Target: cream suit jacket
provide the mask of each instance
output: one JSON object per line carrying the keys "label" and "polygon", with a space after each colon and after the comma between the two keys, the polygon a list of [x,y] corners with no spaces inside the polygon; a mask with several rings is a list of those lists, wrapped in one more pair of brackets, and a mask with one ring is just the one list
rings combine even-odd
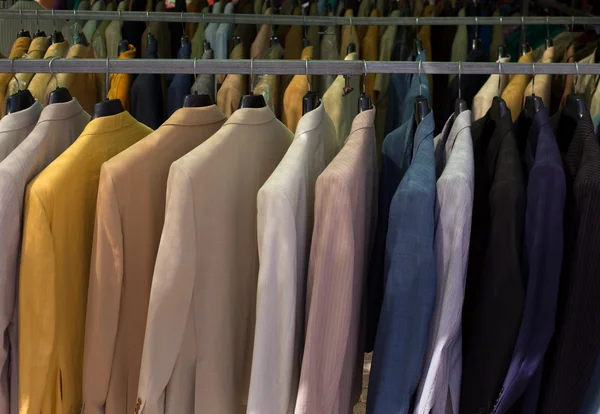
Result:
{"label": "cream suit jacket", "polygon": [[[0,283],[3,287],[0,291],[0,329],[3,334],[5,346],[0,349],[0,413],[18,414],[18,396],[17,391],[18,375],[18,321],[17,288],[19,280],[19,252],[21,244],[24,196],[27,183],[32,179],[75,141],[91,118],[75,99],[68,102],[52,104],[43,109],[32,131],[0,164]],[[4,118],[0,123],[10,119],[12,115]]]}
{"label": "cream suit jacket", "polygon": [[366,270],[374,234],[377,210],[377,196],[378,178],[375,133],[375,108],[358,114],[354,119],[351,132],[343,148],[316,181],[315,215],[309,264],[306,299],[306,335],[299,388],[295,410],[295,414],[347,414],[352,412],[352,407],[357,401],[361,390],[364,344],[361,326],[363,287],[366,281]]}
{"label": "cream suit jacket", "polygon": [[[501,95],[509,80],[509,76],[507,75],[492,74],[477,93],[473,99],[473,109],[472,113],[473,121],[480,119],[487,113],[492,104],[493,98],[499,94]],[[506,57],[498,60],[498,62],[505,63],[510,62],[510,57]]]}
{"label": "cream suit jacket", "polygon": [[270,413],[293,413],[298,385],[303,346],[305,289],[314,213],[314,192],[317,178],[333,158],[336,152],[337,138],[333,123],[322,104],[299,119],[294,140],[281,162],[258,193],[258,240],[260,269],[258,279],[254,349],[247,413],[257,414]]}
{"label": "cream suit jacket", "polygon": [[104,163],[101,170],[96,212],[94,242],[87,303],[83,377],[84,414],[134,413],[148,305],[153,272],[163,224],[168,175],[171,164],[213,135],[227,119],[215,105],[207,107],[179,109],[158,129],[131,147]]}
{"label": "cream suit jacket", "polygon": [[[552,79],[552,75],[538,74],[535,77],[535,85],[533,86],[534,78],[530,81],[525,90],[525,95],[524,99],[528,96],[532,96],[532,87],[533,87],[535,95],[541,97],[543,102],[546,107],[550,107],[550,100]],[[553,46],[546,49],[540,62],[541,63],[552,63],[554,59],[554,48]]]}
{"label": "cream suit jacket", "polygon": [[245,413],[252,357],[257,282],[259,269],[257,233],[257,193],[278,165],[292,141],[293,135],[275,116],[268,107],[238,109],[214,136],[174,163],[169,171],[165,220],[152,281],[138,392],[139,412],[145,414],[157,413],[178,414],[187,413],[236,414]]}

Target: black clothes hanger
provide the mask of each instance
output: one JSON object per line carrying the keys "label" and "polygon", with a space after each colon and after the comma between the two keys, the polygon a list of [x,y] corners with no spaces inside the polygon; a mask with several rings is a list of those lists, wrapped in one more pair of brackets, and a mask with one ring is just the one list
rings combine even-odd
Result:
{"label": "black clothes hanger", "polygon": [[21,29],[17,34],[17,38],[27,37],[31,37],[30,33],[29,31],[25,29]]}
{"label": "black clothes hanger", "polygon": [[[206,40],[204,40],[203,45],[203,52],[207,52],[211,50],[212,50],[210,42]],[[237,36],[238,40],[240,40],[239,36]],[[236,39],[234,37],[234,43]]]}
{"label": "black clothes hanger", "polygon": [[455,102],[455,116],[457,116],[462,112],[468,109],[468,107],[467,102],[463,99],[462,98],[462,62],[459,62],[458,67],[458,97]]}
{"label": "black clothes hanger", "polygon": [[501,62],[498,62],[498,75],[499,73],[498,83],[497,96],[493,97],[491,108],[490,106],[490,111],[496,115],[495,118],[500,118],[508,114],[510,117],[510,111],[506,104],[506,102],[501,98],[500,93],[500,89],[502,78]]}
{"label": "black clothes hanger", "polygon": [[[235,47],[241,44],[241,37],[239,35],[235,35],[233,38],[233,47]],[[210,48],[210,44],[209,42],[205,42],[209,44],[209,48]],[[204,50],[206,51],[206,47]]]}
{"label": "black clothes hanger", "polygon": [[64,38],[62,33],[58,31],[55,30],[52,34],[51,36],[51,40],[52,44],[55,44],[64,42]]}
{"label": "black clothes hanger", "polygon": [[502,44],[498,46],[497,58],[498,60],[502,58],[507,58],[511,55],[508,54],[507,46],[503,44]]}
{"label": "black clothes hanger", "polygon": [[367,64],[365,60],[363,60],[364,70],[364,75],[362,85],[362,91],[359,96],[358,103],[358,112],[360,113],[373,108],[371,96],[366,93],[366,88],[365,83],[366,85],[367,71]]}
{"label": "black clothes hanger", "polygon": [[429,114],[430,110],[428,99],[424,96],[422,94],[421,69],[422,61],[419,61],[419,69],[418,73],[419,87],[419,94],[414,100],[414,120],[417,126],[419,125],[425,117]]}
{"label": "black clothes hanger", "polygon": [[[254,95],[254,85],[251,83],[250,88],[250,94],[242,97],[240,103],[240,108],[262,108],[266,107],[266,103],[262,94]],[[250,82],[252,83],[253,76],[253,63],[254,59],[252,57],[250,67]]]}
{"label": "black clothes hanger", "polygon": [[308,71],[308,63],[309,59],[305,59],[306,70],[306,74],[308,86],[308,92],[303,96],[302,101],[302,111],[303,115],[317,108],[320,104],[320,100],[318,94],[311,89],[311,83]]}
{"label": "black clothes hanger", "polygon": [[39,10],[36,9],[36,15],[37,29],[33,36],[34,39],[40,37],[46,37],[45,31],[40,30],[39,20],[38,15]]}
{"label": "black clothes hanger", "polygon": [[526,30],[524,22],[524,16],[521,16],[521,26],[522,24],[521,33],[521,40],[520,51],[521,55],[525,55],[529,52],[531,51],[531,47],[529,43],[527,42],[526,37]]}
{"label": "black clothes hanger", "polygon": [[110,116],[118,114],[124,112],[125,110],[120,99],[108,99],[109,81],[109,57],[106,60],[106,68],[105,85],[107,93],[107,99],[101,102],[96,103],[94,107],[94,111],[92,119],[96,119],[102,117]]}
{"label": "black clothes hanger", "polygon": [[149,32],[147,36],[147,48],[151,46],[151,45],[155,45],[157,41],[155,37],[152,33]]}
{"label": "black clothes hanger", "polygon": [[11,72],[14,79],[17,82],[18,90],[15,94],[9,96],[6,101],[6,115],[20,111],[26,109],[30,107],[34,104],[35,100],[29,90],[21,90],[19,81],[16,77],[13,68],[15,57],[11,61]]}
{"label": "black clothes hanger", "polygon": [[578,62],[575,62],[577,75],[576,73],[577,78],[574,84],[574,93],[567,96],[566,102],[562,112],[563,114],[565,113],[575,119],[581,119],[588,110],[587,109],[583,95],[579,94],[577,91],[577,85],[579,78],[579,69]]}
{"label": "black clothes hanger", "polygon": [[532,85],[532,94],[526,97],[524,106],[523,110],[523,114],[526,119],[531,120],[535,117],[535,114],[541,110],[544,106],[543,102],[541,97],[535,95],[535,63],[532,63],[533,72]]}
{"label": "black clothes hanger", "polygon": [[[213,105],[212,100],[208,94],[199,94],[196,86],[196,89],[194,93],[185,96],[184,100],[183,107],[205,107]],[[196,64],[197,66],[197,58],[194,58],[194,88],[196,85],[197,73]]]}
{"label": "black clothes hanger", "polygon": [[119,43],[118,48],[118,52],[119,56],[129,50],[129,43],[126,39],[122,39]]}
{"label": "black clothes hanger", "polygon": [[56,88],[49,94],[48,104],[61,103],[68,102],[73,99],[70,93],[67,89],[63,87],[59,87],[57,75],[52,71],[52,62],[60,57],[53,57],[49,62],[49,69],[51,74],[54,78],[56,84]]}
{"label": "black clothes hanger", "polygon": [[414,46],[414,56],[418,56],[424,49],[424,47],[422,41],[418,38],[419,30],[419,19],[420,18],[416,17],[416,25],[417,33],[415,37]]}
{"label": "black clothes hanger", "polygon": [[579,76],[578,62],[575,62],[577,70],[577,78],[574,85],[574,93],[568,95],[566,100],[565,105],[560,113],[557,130],[555,134],[558,145],[562,153],[567,152],[573,138],[574,132],[580,120],[585,116],[588,111],[585,105],[584,97],[577,92],[577,84]]}
{"label": "black clothes hanger", "polygon": [[356,51],[356,44],[354,42],[350,42],[347,47],[347,50],[346,54],[355,53]]}
{"label": "black clothes hanger", "polygon": [[550,36],[549,20],[549,16],[547,16],[546,21],[546,27],[547,35],[545,39],[545,48],[548,49],[548,48],[553,46],[553,40]]}

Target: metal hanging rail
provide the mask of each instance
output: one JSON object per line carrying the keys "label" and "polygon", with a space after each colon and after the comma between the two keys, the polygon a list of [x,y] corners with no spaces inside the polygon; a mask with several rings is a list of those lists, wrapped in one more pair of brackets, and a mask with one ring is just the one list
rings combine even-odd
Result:
{"label": "metal hanging rail", "polygon": [[321,26],[353,25],[357,26],[374,25],[378,26],[397,25],[405,26],[438,25],[516,25],[520,24],[529,25],[570,25],[574,24],[589,25],[600,24],[600,16],[556,17],[533,16],[525,17],[422,17],[418,18],[410,17],[352,17],[277,15],[229,14],[178,13],[174,12],[116,11],[103,11],[75,10],[71,11],[59,10],[55,11],[15,10],[0,10],[0,18],[9,19],[45,19],[68,20],[142,21],[175,22],[194,22],[248,24],[267,24],[290,25]]}
{"label": "metal hanging rail", "polygon": [[[424,62],[420,65],[416,62],[390,62],[372,61],[368,62],[343,60],[333,61],[312,60],[308,62],[301,60],[201,60],[184,59],[57,59],[52,61],[52,73],[114,73],[195,74],[230,74],[300,74],[363,75],[365,70],[369,73],[407,73],[438,74],[459,74],[459,64],[443,62]],[[591,74],[600,75],[600,64],[546,63],[529,64],[521,63],[466,63],[461,63],[460,70],[462,74],[582,74]],[[50,73],[50,64],[48,59],[0,59],[0,73]]]}

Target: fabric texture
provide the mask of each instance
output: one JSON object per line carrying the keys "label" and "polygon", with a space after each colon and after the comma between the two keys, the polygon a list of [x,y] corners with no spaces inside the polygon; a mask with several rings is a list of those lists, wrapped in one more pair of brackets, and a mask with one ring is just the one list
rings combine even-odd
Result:
{"label": "fabric texture", "polygon": [[[268,107],[238,109],[211,138],[171,165],[168,179],[165,221],[153,275],[138,392],[139,414],[208,412],[218,414],[245,412],[250,375],[256,310],[255,306],[259,264],[257,234],[257,192],[280,162],[293,139],[293,134],[279,121]],[[201,337],[196,337],[195,332],[203,332]],[[223,365],[223,357],[231,362]]]}
{"label": "fabric texture", "polygon": [[296,402],[304,342],[305,306],[305,288],[314,218],[315,186],[317,178],[332,160],[336,152],[336,135],[333,123],[321,105],[300,119],[293,142],[280,163],[258,192],[258,237],[259,267],[256,312],[256,323],[250,387],[247,413],[280,413],[293,412]]}
{"label": "fabric texture", "polygon": [[[27,185],[25,197],[24,228],[20,269],[19,304],[19,413],[56,412],[78,412],[82,406],[82,371],[85,318],[97,192],[100,167],[104,162],[150,133],[150,129],[138,122],[126,112],[115,115],[94,119],[85,128],[77,140]],[[62,397],[56,394],[62,390]]]}
{"label": "fabric texture", "polygon": [[412,396],[416,391],[422,371],[429,333],[429,324],[434,307],[436,274],[434,250],[434,217],[436,193],[436,180],[433,141],[435,124],[432,111],[418,125],[415,130],[411,162],[392,197],[389,208],[388,229],[386,238],[383,299],[376,337],[369,383],[369,393],[367,403],[369,413],[409,413]]}
{"label": "fabric texture", "polygon": [[84,413],[111,413],[134,412],[143,347],[145,325],[155,262],[164,221],[168,174],[171,164],[210,138],[225,122],[225,115],[214,105],[208,107],[179,109],[158,129],[126,150],[107,161],[101,168],[96,213],[94,242],[87,303],[83,373],[83,389]]}
{"label": "fabric texture", "polygon": [[[509,77],[508,75],[492,74],[473,98],[472,111],[473,121],[483,118],[486,115],[492,104],[493,98],[499,94],[501,96],[505,88],[508,83]],[[510,57],[503,58],[499,58],[497,62],[505,63],[510,62]]]}
{"label": "fabric texture", "polygon": [[[56,75],[59,86],[68,89],[72,97],[76,99],[88,114],[93,114],[95,104],[101,100],[101,85],[104,75],[92,73],[60,73]],[[66,59],[93,58],[93,50],[88,46],[77,44],[70,47]],[[55,82],[50,78],[45,91],[43,102],[48,102],[49,95],[55,88]]]}
{"label": "fabric texture", "polygon": [[[28,84],[27,89],[31,92],[35,99],[39,100],[41,103],[45,103],[45,93],[49,83],[54,80],[50,73],[36,73]],[[68,42],[64,41],[50,45],[44,55],[44,59],[50,59],[54,57],[64,58],[67,55],[69,48]],[[63,86],[60,83],[59,86]]]}
{"label": "fabric texture", "polygon": [[[198,74],[195,80],[192,85],[190,92],[192,94],[196,93],[209,95],[212,102],[215,102],[215,74]],[[204,60],[209,60],[214,58],[214,52],[211,48],[203,53],[202,58]]]}
{"label": "fabric texture", "polygon": [[[125,110],[130,111],[130,91],[133,81],[133,74],[112,74],[110,77],[110,88],[108,92],[108,99],[120,99]],[[119,59],[134,59],[137,51],[133,45],[129,44],[128,46],[128,50],[119,55]]]}
{"label": "fabric texture", "polygon": [[[534,80],[532,79],[525,89],[525,97],[530,96],[534,93],[535,95],[540,97],[546,107],[550,107],[550,103],[551,85],[552,75],[535,74],[535,87],[533,87]],[[552,46],[545,50],[542,59],[538,62],[543,63],[552,63],[554,60],[554,47]]]}
{"label": "fabric texture", "polygon": [[[32,40],[27,53],[22,57],[25,59],[42,59],[51,43],[50,37],[37,37]],[[19,83],[18,85],[14,78],[9,83],[5,96],[8,97],[16,92],[20,89],[22,90],[27,88],[35,73],[19,73],[15,75]]]}
{"label": "fabric texture", "polygon": [[[281,111],[282,79],[281,75],[266,74],[255,78],[254,94],[263,94],[266,103],[279,119],[281,116]],[[274,44],[264,56],[265,60],[278,60],[282,58],[283,54],[283,49],[279,43]]]}
{"label": "fabric texture", "polygon": [[[345,80],[343,75],[338,75],[334,82],[323,96],[322,102],[325,106],[325,109],[333,121],[336,128],[336,132],[338,137],[338,150],[342,147],[350,132],[354,118],[357,112],[357,105],[359,93],[359,78],[354,76],[350,77],[350,87],[354,90],[346,96],[342,96],[343,91],[345,84]],[[358,60],[358,53],[351,53],[346,56],[345,60]]]}
{"label": "fabric texture", "polygon": [[[138,74],[131,87],[130,92],[131,115],[137,120],[154,130],[161,126],[165,119],[164,108],[164,99],[161,74]],[[146,58],[151,59],[158,59],[157,50],[158,46],[157,42],[152,42],[146,49]]]}
{"label": "fabric texture", "polygon": [[[284,92],[283,101],[282,122],[293,132],[295,132],[298,123],[303,116],[302,112],[303,98],[308,91],[308,77],[303,74],[298,74],[293,76],[292,80]],[[307,46],[302,52],[301,60],[313,59],[314,48],[311,46]],[[311,86],[314,92],[314,86],[312,86],[312,80],[313,76],[310,76],[311,80]],[[290,31],[294,30],[294,26]]]}
{"label": "fabric texture", "polygon": [[30,107],[7,115],[0,120],[0,162],[4,159],[16,148],[21,144],[24,139],[28,136],[35,126],[42,111],[43,107],[37,99]]}
{"label": "fabric texture", "polygon": [[363,360],[363,336],[361,324],[363,289],[375,225],[377,206],[377,164],[374,126],[375,108],[360,113],[355,117],[348,140],[338,154],[317,179],[315,194],[315,222],[310,253],[306,300],[306,335],[298,396],[295,409],[295,414],[322,413],[349,413],[359,397],[361,389]]}
{"label": "fabric texture", "polygon": [[[35,108],[26,109],[36,126],[27,136],[0,164],[0,231],[2,235],[2,247],[0,251],[0,273],[4,287],[0,293],[0,299],[3,311],[0,315],[0,328],[2,329],[5,345],[0,353],[0,363],[2,374],[0,378],[0,411],[15,414],[19,412],[18,407],[18,305],[19,263],[22,234],[23,202],[26,184],[37,175],[59,155],[74,142],[91,118],[74,98],[69,102],[52,104],[42,110],[40,104],[36,103]],[[12,114],[0,121],[0,126],[13,118]],[[29,122],[21,131],[29,129]],[[0,132],[0,141],[5,141]]]}
{"label": "fabric texture", "polygon": [[[217,94],[217,104],[220,110],[229,118],[239,107],[240,103],[242,97],[247,94],[247,75],[239,74],[228,74]],[[230,58],[231,59],[244,59],[244,47],[242,42],[233,49]]]}
{"label": "fabric texture", "polygon": [[461,386],[460,411],[469,413],[492,410],[499,394],[510,363],[520,326],[525,298],[522,273],[522,251],[521,244],[525,211],[525,198],[522,169],[510,113],[502,114],[494,101],[485,117],[473,123],[471,128],[474,144],[475,176],[475,191],[467,277],[462,317],[463,329],[463,362]]}
{"label": "fabric texture", "polygon": [[[517,119],[522,109],[524,100],[523,98],[528,84],[531,78],[531,75],[521,74],[515,74],[509,77],[509,81],[501,96],[503,98],[511,112],[513,123]],[[531,51],[526,54],[521,56],[520,55],[518,62],[528,64],[533,62]]]}
{"label": "fabric texture", "polygon": [[416,396],[415,413],[450,413],[459,414],[460,388],[462,365],[462,339],[461,320],[468,261],[469,241],[474,191],[474,169],[473,146],[470,128],[471,122],[471,113],[467,110],[449,118],[441,134],[435,138],[434,143],[437,182],[436,186],[435,231],[434,246],[436,269],[436,287],[435,304],[430,326],[429,337],[422,375]]}
{"label": "fabric texture", "polygon": [[[167,117],[170,117],[176,111],[182,107],[183,105],[185,95],[189,94],[192,85],[194,81],[194,77],[193,74],[175,74],[173,77],[168,87],[167,94]],[[179,59],[189,59],[191,54],[191,44],[189,43],[184,45],[179,49],[177,57]]]}
{"label": "fabric texture", "polygon": [[594,312],[597,297],[600,293],[600,284],[597,276],[600,272],[600,233],[597,213],[600,207],[599,185],[600,169],[600,146],[589,113],[584,113],[582,117],[572,114],[566,107],[550,119],[562,155],[567,185],[564,230],[565,236],[562,273],[559,288],[556,328],[543,370],[544,379],[539,409],[546,413],[578,412],[582,403],[600,351],[600,326]]}
{"label": "fabric texture", "polygon": [[515,127],[526,173],[527,199],[524,233],[524,261],[523,268],[524,278],[527,282],[525,302],[522,320],[509,369],[504,381],[503,390],[498,399],[496,412],[507,412],[524,392],[535,374],[542,369],[543,360],[554,331],[555,319],[563,249],[563,223],[566,189],[565,178],[559,149],[551,126],[547,108],[542,108],[535,116],[532,122],[520,116]]}

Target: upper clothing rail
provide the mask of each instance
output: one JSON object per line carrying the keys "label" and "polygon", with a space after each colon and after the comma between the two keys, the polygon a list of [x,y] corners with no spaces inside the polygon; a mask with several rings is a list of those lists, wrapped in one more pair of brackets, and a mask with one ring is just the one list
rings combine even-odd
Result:
{"label": "upper clothing rail", "polygon": [[536,63],[535,65],[523,63],[484,63],[412,62],[353,61],[341,60],[334,61],[312,60],[242,60],[168,59],[0,59],[0,73],[131,73],[178,74],[183,73],[194,74],[273,74],[284,75],[288,74],[335,75],[362,75],[366,73],[411,73],[434,74],[564,74],[600,74],[600,64],[554,63]]}
{"label": "upper clothing rail", "polygon": [[600,24],[600,16],[576,16],[560,17],[540,16],[516,17],[512,16],[502,17],[357,17],[319,16],[275,15],[229,14],[213,14],[164,12],[126,11],[94,11],[84,10],[80,11],[52,10],[19,10],[9,9],[0,11],[0,18],[9,19],[46,19],[69,20],[147,21],[172,22],[194,22],[248,24],[267,24],[290,25],[321,26],[352,25],[357,26],[374,25],[378,26],[397,25],[407,26],[436,25],[541,25],[571,25],[575,24],[586,25]]}

